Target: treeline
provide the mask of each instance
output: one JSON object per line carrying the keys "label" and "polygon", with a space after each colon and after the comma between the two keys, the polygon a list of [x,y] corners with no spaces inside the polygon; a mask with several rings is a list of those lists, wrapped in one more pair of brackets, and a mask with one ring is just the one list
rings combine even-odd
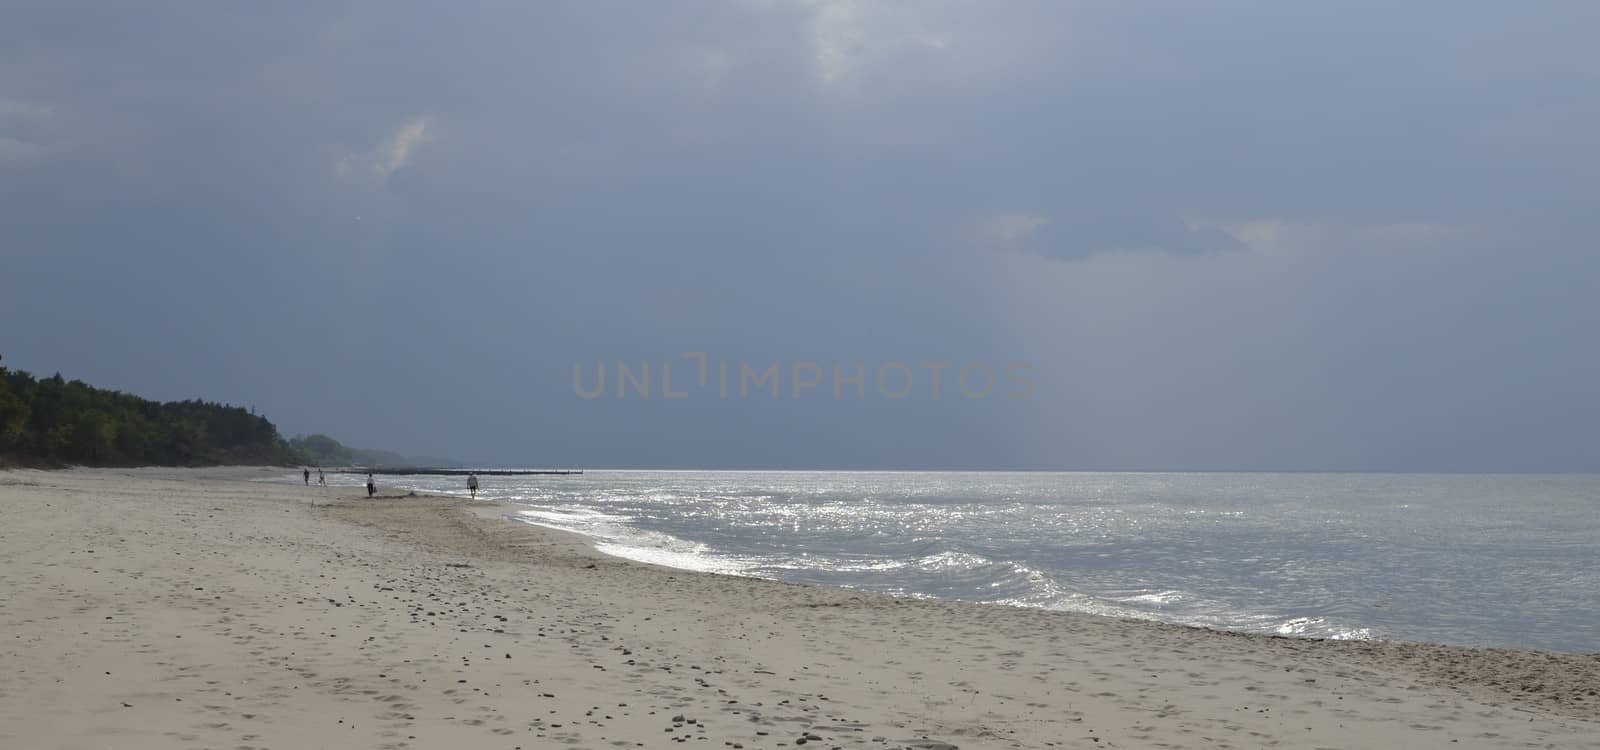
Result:
{"label": "treeline", "polygon": [[388,451],[356,448],[344,445],[334,438],[320,434],[292,438],[288,442],[289,447],[299,455],[304,456],[307,463],[320,466],[342,466],[399,467],[422,466],[443,467],[458,466],[459,462],[446,459],[411,457]]}
{"label": "treeline", "polygon": [[285,441],[271,422],[240,407],[197,400],[162,403],[115,391],[96,388],[77,380],[64,380],[60,374],[40,379],[22,371],[0,368],[0,458],[27,465],[76,464],[103,466],[140,465],[196,466],[201,465],[283,465],[304,463],[306,458]]}

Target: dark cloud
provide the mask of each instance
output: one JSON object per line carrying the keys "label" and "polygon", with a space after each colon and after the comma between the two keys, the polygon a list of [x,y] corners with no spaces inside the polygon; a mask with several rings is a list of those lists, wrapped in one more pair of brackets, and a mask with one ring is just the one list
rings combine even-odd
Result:
{"label": "dark cloud", "polygon": [[[0,30],[0,342],[8,363],[170,398],[200,396],[252,403],[292,431],[331,431],[359,444],[502,461],[595,465],[846,466],[1375,466],[1476,466],[1495,441],[1462,442],[1467,393],[1488,393],[1483,434],[1547,416],[1549,438],[1503,447],[1513,457],[1563,456],[1561,466],[1600,467],[1600,458],[1569,447],[1595,400],[1565,373],[1591,372],[1594,356],[1548,342],[1583,340],[1600,312],[1581,280],[1600,277],[1582,246],[1600,153],[1591,6],[1535,14],[1493,3],[1341,4],[1317,8],[1241,2],[1144,9],[1117,4],[844,3],[771,1],[626,4],[342,2],[254,9],[218,4],[83,9],[71,3],[10,3]],[[1041,395],[1030,403],[578,400],[569,383],[574,362],[656,361],[700,350],[734,361],[1036,361]],[[1424,252],[1369,253],[1362,228],[1406,225],[1481,228],[1431,235]],[[1506,323],[1471,312],[1500,289],[1544,289],[1538,303],[1502,309]],[[1361,348],[1376,335],[1391,366],[1372,378]],[[1519,353],[1516,364],[1473,359],[1496,346]],[[1408,354],[1399,331],[1429,341],[1429,356]],[[1249,254],[1224,227],[1253,226]],[[1022,252],[973,252],[977,236]],[[1529,369],[1538,397],[1510,387]],[[1341,238],[1338,254],[1304,235]]]}

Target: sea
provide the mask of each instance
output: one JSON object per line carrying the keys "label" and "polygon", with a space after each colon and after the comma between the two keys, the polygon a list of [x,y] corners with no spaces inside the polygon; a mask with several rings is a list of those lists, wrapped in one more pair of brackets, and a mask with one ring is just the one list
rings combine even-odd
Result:
{"label": "sea", "polygon": [[[601,553],[678,568],[893,594],[1144,619],[1233,631],[1328,639],[1388,639],[1600,653],[1600,475],[1470,475],[1199,473],[588,471],[578,476],[482,476],[480,496],[505,503],[508,518],[585,535]],[[380,487],[466,496],[465,477],[382,476]],[[331,484],[360,484],[365,477],[329,475]]]}

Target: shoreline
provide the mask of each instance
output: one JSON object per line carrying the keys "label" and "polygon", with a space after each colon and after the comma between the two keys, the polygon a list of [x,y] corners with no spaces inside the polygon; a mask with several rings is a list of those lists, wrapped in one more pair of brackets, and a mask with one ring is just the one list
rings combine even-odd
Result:
{"label": "shoreline", "polygon": [[[838,587],[844,590],[1015,606],[1175,624],[1210,630],[1325,640],[1361,640],[1541,651],[1581,655],[1600,653],[1600,646],[1571,611],[1587,594],[1567,589],[1565,606],[1555,589],[1535,602],[1521,601],[1526,594],[1587,570],[1575,560],[1562,567],[1541,567],[1543,578],[1522,578],[1513,589],[1484,580],[1474,595],[1424,589],[1416,575],[1393,574],[1359,549],[1340,549],[1343,559],[1322,559],[1323,571],[1338,571],[1351,561],[1366,574],[1334,576],[1323,572],[1320,592],[1273,581],[1256,584],[1266,588],[1243,591],[1234,566],[1203,577],[1187,575],[1183,565],[1126,567],[1040,551],[1036,546],[1018,549],[941,529],[931,551],[909,545],[891,531],[878,541],[897,551],[880,557],[883,547],[831,547],[815,561],[781,529],[756,527],[752,535],[739,536],[743,521],[724,518],[719,503],[694,502],[694,513],[709,513],[709,527],[680,525],[654,500],[630,500],[627,509],[590,501],[586,493],[555,482],[550,496],[511,501],[517,520],[543,528],[580,533],[600,552],[644,564]],[[456,497],[467,494],[451,484],[425,480],[399,484],[404,488]],[[646,484],[669,493],[714,492],[697,484],[651,477]],[[1295,560],[1294,550],[1268,549],[1269,566]],[[1401,552],[1409,540],[1395,538],[1377,546],[1377,555]],[[501,486],[498,495],[525,499],[530,485]],[[1442,556],[1425,562],[1439,569],[1471,561]],[[1416,531],[1432,530],[1437,519],[1408,518]],[[1151,553],[1151,544],[1134,539],[1131,554]],[[615,483],[643,492],[635,481],[620,480]],[[1539,604],[1548,619],[1534,622]],[[1564,621],[1547,614],[1565,608]],[[1123,589],[1128,580],[1138,580],[1137,589]],[[992,527],[983,532],[991,536],[1006,532]],[[757,519],[772,511],[755,508]],[[601,477],[596,488],[615,482]],[[1517,548],[1503,544],[1499,555]]]}
{"label": "shoreline", "polygon": [[[599,540],[579,532],[511,517],[512,513],[487,512],[495,508],[515,509],[525,507],[512,503],[480,500],[476,502],[492,507],[471,510],[482,518],[535,527],[545,532],[574,537],[598,555],[610,559],[689,574],[721,576],[813,587],[865,596],[918,601],[931,601],[1006,608],[1070,616],[1091,617],[1121,622],[1158,624],[1222,635],[1321,642],[1341,642],[1406,644],[1475,650],[1483,650],[1600,658],[1600,652],[1570,651],[1522,646],[1464,644],[1391,637],[1347,638],[1271,633],[1168,621],[1155,617],[1128,617],[997,601],[988,601],[913,594],[903,596],[864,588],[785,580],[781,577],[702,570],[647,561],[599,549]],[[429,497],[447,501],[463,500],[454,496],[417,492],[414,497]]]}
{"label": "shoreline", "polygon": [[335,741],[361,746],[420,747],[661,746],[676,739],[719,747],[793,747],[811,735],[820,747],[1041,747],[1172,746],[1414,747],[1593,746],[1600,727],[1600,656],[1386,641],[1343,641],[1239,633],[1085,614],[881,594],[671,568],[606,555],[580,535],[504,518],[508,505],[443,496],[365,498],[347,488],[312,488],[255,481],[278,469],[126,470],[0,471],[0,587],[16,594],[1,620],[0,744],[34,747],[93,747],[310,746]]}
{"label": "shoreline", "polygon": [[[581,551],[597,558],[632,566],[640,566],[671,574],[714,577],[812,589],[844,595],[854,599],[871,599],[886,603],[924,602],[962,607],[997,607],[1049,617],[1086,618],[1096,621],[1134,626],[1152,626],[1204,634],[1208,637],[1240,638],[1331,645],[1356,644],[1355,651],[1402,652],[1410,659],[1424,656],[1410,652],[1459,652],[1500,655],[1533,663],[1569,657],[1594,662],[1592,686],[1600,687],[1600,652],[1568,652],[1534,648],[1466,645],[1388,638],[1346,639],[1250,632],[1168,622],[1152,618],[1123,617],[1009,604],[922,596],[899,596],[882,592],[791,581],[775,578],[696,570],[637,560],[597,549],[594,539],[577,532],[514,519],[508,513],[521,506],[510,503],[460,498],[447,495],[419,493],[407,497],[453,503],[460,511],[490,523],[533,528],[542,533],[556,535],[580,547]],[[1519,690],[1506,693],[1513,702],[1543,691]],[[1593,712],[1579,712],[1580,716],[1600,720],[1600,696],[1596,696]]]}

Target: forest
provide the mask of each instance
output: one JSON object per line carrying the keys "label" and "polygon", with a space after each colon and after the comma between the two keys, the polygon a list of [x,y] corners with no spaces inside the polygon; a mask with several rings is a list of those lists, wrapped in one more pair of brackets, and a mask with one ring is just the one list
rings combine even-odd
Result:
{"label": "forest", "polygon": [[47,466],[69,465],[110,466],[154,465],[175,466],[234,465],[285,465],[306,463],[306,456],[283,439],[270,421],[241,407],[198,400],[159,402],[112,390],[96,388],[77,380],[66,380],[59,374],[39,379],[27,372],[0,367],[0,465]]}
{"label": "forest", "polygon": [[410,467],[417,466],[450,467],[461,466],[460,462],[451,459],[407,456],[391,451],[357,448],[344,445],[332,437],[320,434],[291,438],[288,442],[289,447],[308,464],[320,466]]}

